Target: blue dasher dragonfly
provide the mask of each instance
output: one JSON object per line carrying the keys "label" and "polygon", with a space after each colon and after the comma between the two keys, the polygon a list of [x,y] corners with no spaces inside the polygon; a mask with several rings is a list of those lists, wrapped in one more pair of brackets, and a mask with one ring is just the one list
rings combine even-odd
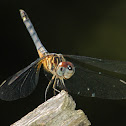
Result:
{"label": "blue dasher dragonfly", "polygon": [[46,95],[49,88],[51,84],[53,84],[54,94],[56,93],[54,92],[61,92],[56,88],[60,87],[62,89],[67,89],[67,91],[76,94],[84,96],[92,97],[96,97],[108,99],[126,99],[126,82],[122,79],[121,79],[117,76],[113,76],[112,73],[126,75],[126,62],[120,61],[106,60],[88,57],[84,56],[70,55],[65,55],[53,53],[49,53],[45,48],[41,42],[28,16],[24,10],[20,10],[20,14],[27,29],[36,47],[39,57],[38,59],[25,68],[13,75],[3,82],[0,86],[0,99],[8,101],[10,101],[25,97],[31,94],[37,85],[39,77],[39,72],[42,64],[43,65],[44,70],[52,74],[52,77],[45,91],[45,98],[46,100]]}

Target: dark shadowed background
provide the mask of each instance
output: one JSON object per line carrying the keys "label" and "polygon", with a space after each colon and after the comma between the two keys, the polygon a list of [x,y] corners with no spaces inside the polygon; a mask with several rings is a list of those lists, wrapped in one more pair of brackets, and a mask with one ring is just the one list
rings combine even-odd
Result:
{"label": "dark shadowed background", "polygon": [[[121,1],[98,0],[82,1],[84,2],[75,1],[56,1],[30,0],[20,0],[6,1],[0,1],[0,7],[1,11],[0,16],[0,54],[1,58],[0,71],[0,82],[21,69],[25,67],[35,60],[38,56],[34,45],[20,17],[19,9],[24,9],[28,14],[41,40],[46,48],[50,52],[54,52],[66,54],[73,54],[89,56],[98,58],[118,60],[126,61],[126,1],[120,0]],[[81,97],[74,95],[72,95],[77,104],[77,109],[81,109],[85,112],[92,124],[92,126],[122,126],[126,125],[126,100],[112,100],[93,98]],[[10,102],[0,100],[0,125],[6,126],[11,124],[18,120],[29,112],[31,111],[44,101],[44,91],[48,83],[48,81],[44,75],[42,70],[41,72],[41,76],[39,80],[39,83],[35,91],[29,96],[25,98]]]}

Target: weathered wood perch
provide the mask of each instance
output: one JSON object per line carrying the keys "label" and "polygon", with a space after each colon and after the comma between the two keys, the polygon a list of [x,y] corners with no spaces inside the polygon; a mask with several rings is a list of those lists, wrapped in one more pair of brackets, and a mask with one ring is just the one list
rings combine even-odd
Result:
{"label": "weathered wood perch", "polygon": [[71,96],[69,96],[67,92],[63,91],[61,91],[58,95],[53,97],[39,106],[31,112],[29,113],[18,121],[11,125],[12,126],[87,126],[91,125],[87,117],[82,110],[75,110],[76,105]]}

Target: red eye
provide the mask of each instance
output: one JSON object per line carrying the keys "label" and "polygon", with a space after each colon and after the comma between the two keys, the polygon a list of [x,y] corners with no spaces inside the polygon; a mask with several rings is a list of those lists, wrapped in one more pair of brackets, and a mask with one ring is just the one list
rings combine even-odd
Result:
{"label": "red eye", "polygon": [[71,62],[67,61],[67,63],[66,61],[67,65],[71,67],[72,69],[74,66]]}
{"label": "red eye", "polygon": [[61,67],[65,67],[65,69],[68,65],[67,62],[60,62],[59,65]]}
{"label": "red eye", "polygon": [[73,66],[74,67],[72,63],[67,61],[68,62],[60,62],[59,65],[60,67],[64,67],[67,68],[67,66],[69,70],[72,70]]}

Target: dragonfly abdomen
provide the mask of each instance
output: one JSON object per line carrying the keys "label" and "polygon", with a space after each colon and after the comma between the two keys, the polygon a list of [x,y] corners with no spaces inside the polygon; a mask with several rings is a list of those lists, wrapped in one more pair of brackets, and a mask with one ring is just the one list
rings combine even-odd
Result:
{"label": "dragonfly abdomen", "polygon": [[34,28],[34,27],[31,22],[28,16],[24,10],[20,10],[20,13],[24,23],[33,41],[35,45],[38,52],[40,58],[42,58],[44,54],[48,52],[43,45],[40,40]]}

